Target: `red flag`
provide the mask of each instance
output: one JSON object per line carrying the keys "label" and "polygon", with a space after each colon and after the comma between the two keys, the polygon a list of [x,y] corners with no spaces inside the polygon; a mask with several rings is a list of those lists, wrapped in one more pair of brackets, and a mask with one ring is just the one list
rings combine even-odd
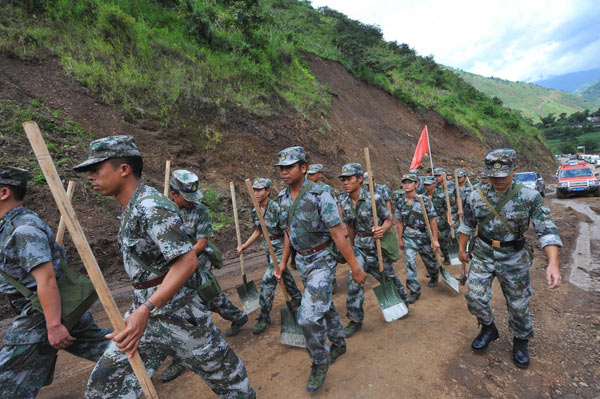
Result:
{"label": "red flag", "polygon": [[417,169],[421,163],[423,156],[430,151],[429,146],[429,142],[428,138],[427,127],[425,126],[422,132],[415,151],[410,167],[410,169]]}

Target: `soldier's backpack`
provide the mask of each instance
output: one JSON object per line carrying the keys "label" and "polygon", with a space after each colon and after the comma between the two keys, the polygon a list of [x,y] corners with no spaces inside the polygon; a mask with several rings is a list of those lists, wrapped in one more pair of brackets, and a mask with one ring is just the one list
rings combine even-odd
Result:
{"label": "soldier's backpack", "polygon": [[[202,300],[203,299],[206,303],[221,294],[222,290],[215,276],[208,270],[198,268],[195,273],[198,275],[198,280],[195,287],[188,286],[188,288],[195,289]],[[149,195],[139,199],[130,207],[121,224],[121,230],[123,231],[131,215],[134,206],[146,199],[154,199],[160,201],[171,203],[172,202],[165,197],[157,195]],[[155,274],[158,276],[166,274],[165,272],[152,267],[148,265],[140,259],[132,250],[131,255],[142,268]],[[223,267],[222,256],[220,251],[214,247],[216,251],[213,256],[215,257],[215,262],[220,263],[219,267],[215,264],[207,251],[207,256],[213,266],[219,268]],[[209,241],[206,249],[210,248],[211,241]],[[174,261],[173,259],[167,266],[173,265]]]}

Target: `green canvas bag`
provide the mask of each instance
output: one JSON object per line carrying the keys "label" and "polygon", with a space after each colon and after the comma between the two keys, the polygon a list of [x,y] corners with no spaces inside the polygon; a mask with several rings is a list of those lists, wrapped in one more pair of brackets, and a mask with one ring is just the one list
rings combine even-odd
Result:
{"label": "green canvas bag", "polygon": [[[380,240],[380,243],[383,254],[386,258],[392,262],[396,262],[399,258],[400,254],[400,250],[398,244],[398,238],[391,227],[383,236]],[[360,222],[357,211],[352,205],[351,208],[353,212],[356,220],[366,231],[370,231],[370,228],[364,224]]]}

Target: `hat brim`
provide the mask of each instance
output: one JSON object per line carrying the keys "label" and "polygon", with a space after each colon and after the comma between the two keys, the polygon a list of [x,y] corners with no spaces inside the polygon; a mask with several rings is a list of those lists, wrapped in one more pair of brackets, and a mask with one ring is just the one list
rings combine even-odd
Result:
{"label": "hat brim", "polygon": [[254,189],[258,189],[258,190],[262,189],[271,188],[266,186],[266,185],[261,184],[259,185],[253,185],[252,188]]}
{"label": "hat brim", "polygon": [[312,174],[310,175],[315,174],[321,172],[319,171],[309,171],[311,170],[307,171],[307,174]]}
{"label": "hat brim", "polygon": [[189,202],[200,203],[200,202],[203,197],[202,193],[198,189],[197,191],[189,193],[182,192],[180,191],[181,196],[187,201]]}
{"label": "hat brim", "polygon": [[358,176],[356,177],[362,176],[362,173],[343,173],[338,176],[339,178],[343,177],[347,177]]}
{"label": "hat brim", "polygon": [[404,183],[405,181],[409,181],[417,183],[417,181],[412,179],[404,178],[406,179],[402,179],[401,182]]}
{"label": "hat brim", "polygon": [[74,171],[79,172],[84,172],[90,170],[93,165],[103,162],[110,158],[106,157],[104,158],[92,158],[85,161],[74,167],[73,168]]}
{"label": "hat brim", "polygon": [[279,163],[274,164],[274,166],[289,166],[297,163],[301,161],[299,160],[284,160],[282,161],[277,162]]}
{"label": "hat brim", "polygon": [[498,178],[511,176],[510,175],[514,172],[514,168],[510,168],[508,169],[504,168],[498,169],[489,169],[489,167],[486,171],[487,176],[490,177],[498,177]]}

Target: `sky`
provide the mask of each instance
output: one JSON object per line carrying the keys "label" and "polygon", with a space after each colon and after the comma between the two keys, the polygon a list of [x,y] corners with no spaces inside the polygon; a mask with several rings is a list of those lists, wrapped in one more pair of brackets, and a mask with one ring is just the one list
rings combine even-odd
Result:
{"label": "sky", "polygon": [[592,69],[600,67],[600,2],[587,0],[379,0],[311,0],[313,7],[327,6],[363,23],[380,26],[386,40],[406,43],[421,56],[433,55],[437,63],[485,76],[492,76],[514,81],[531,82],[562,74]]}

